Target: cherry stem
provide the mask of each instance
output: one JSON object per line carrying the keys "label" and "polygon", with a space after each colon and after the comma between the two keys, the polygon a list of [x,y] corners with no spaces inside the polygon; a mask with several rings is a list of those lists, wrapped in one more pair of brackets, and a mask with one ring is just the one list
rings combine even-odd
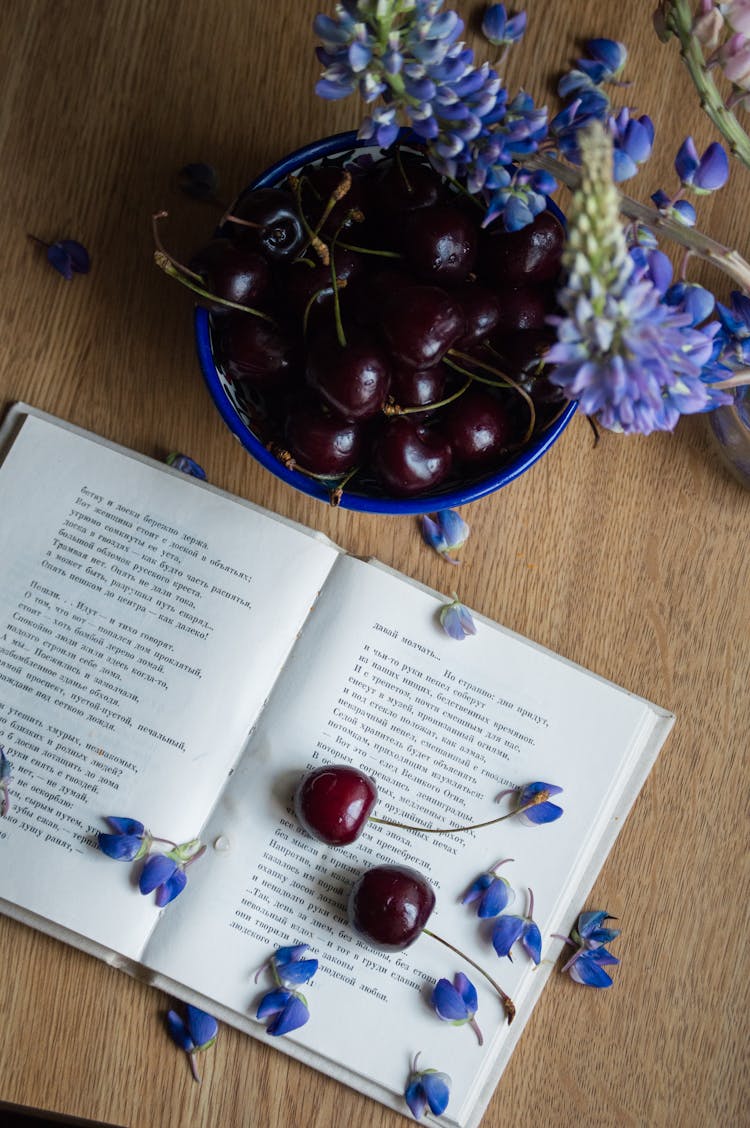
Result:
{"label": "cherry stem", "polygon": [[368,248],[342,241],[337,244],[347,250],[358,253],[402,260],[404,256],[397,252]]}
{"label": "cherry stem", "polygon": [[294,178],[293,183],[294,192],[299,218],[307,236],[307,242],[300,252],[298,258],[302,257],[306,252],[309,246],[313,247],[324,266],[329,263],[328,248],[319,236],[317,231],[312,228],[305,215],[302,206],[301,195],[303,178]]}
{"label": "cherry stem", "polygon": [[[485,370],[500,378],[503,383],[499,386],[508,386],[518,392],[527,404],[530,415],[530,421],[526,432],[521,442],[526,442],[533,432],[536,421],[536,411],[532,398],[515,380],[497,368],[466,353],[451,349],[448,354]],[[472,373],[474,380],[493,386],[494,382]],[[452,363],[446,359],[446,363]],[[462,372],[467,370],[461,369]]]}
{"label": "cherry stem", "polygon": [[401,156],[401,150],[400,146],[396,146],[395,158],[398,169],[406,188],[407,194],[413,194],[414,189],[408,178]]}
{"label": "cherry stem", "polygon": [[184,275],[190,278],[198,284],[203,284],[203,278],[197,273],[191,270],[177,259],[171,253],[167,251],[162,242],[159,234],[158,225],[159,220],[167,218],[169,213],[165,211],[160,211],[152,215],[152,230],[154,242],[158,250],[164,257],[171,264]]}
{"label": "cherry stem", "polygon": [[221,225],[223,226],[226,222],[231,222],[237,225],[255,229],[261,229],[263,225],[257,222],[245,219],[244,219],[229,212],[222,217]]}
{"label": "cherry stem", "polygon": [[509,1025],[513,1020],[516,1012],[515,1005],[510,997],[499,985],[481,966],[459,949],[452,944],[425,927],[422,934],[429,936],[442,944],[465,961],[483,976],[492,986],[502,1001]]}
{"label": "cherry stem", "polygon": [[359,471],[359,467],[355,467],[347,473],[344,477],[334,488],[329,491],[329,503],[332,508],[337,508],[342,500],[344,488],[348,483]]}
{"label": "cherry stem", "polygon": [[338,343],[341,348],[346,348],[347,342],[341,315],[341,308],[339,294],[339,287],[335,263],[335,256],[334,252],[336,243],[335,238],[330,246],[330,269],[333,291],[334,318]]}
{"label": "cherry stem", "polygon": [[202,287],[192,282],[183,272],[184,268],[175,266],[170,256],[158,249],[154,254],[154,261],[168,276],[178,281],[187,288],[212,304],[217,304],[232,309],[244,312],[262,319],[273,325],[276,324],[273,318],[269,315],[255,308],[221,298]]}
{"label": "cherry stem", "polygon": [[423,405],[418,405],[406,407],[402,407],[396,404],[386,404],[383,409],[384,414],[388,416],[409,414],[434,410],[447,405],[459,398],[471,385],[473,381],[471,374],[464,385],[457,391],[444,399]]}
{"label": "cherry stem", "polygon": [[[417,832],[439,834],[460,833],[484,828],[506,820],[527,810],[550,797],[548,792],[540,792],[529,802],[493,819],[479,823],[456,828],[428,828],[417,826],[412,826],[389,820],[381,819],[370,815],[367,821],[381,825],[389,826],[411,832]],[[544,795],[545,799],[540,799],[540,795]]]}

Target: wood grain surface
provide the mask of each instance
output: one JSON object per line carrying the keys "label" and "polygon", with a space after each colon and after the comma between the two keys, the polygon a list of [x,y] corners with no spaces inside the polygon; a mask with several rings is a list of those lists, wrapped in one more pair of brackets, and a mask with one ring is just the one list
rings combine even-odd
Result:
{"label": "wood grain surface", "polygon": [[[180,448],[203,464],[212,483],[322,530],[354,554],[373,555],[434,588],[452,590],[481,612],[673,711],[679,720],[585,907],[605,907],[621,921],[615,987],[600,993],[553,976],[487,1111],[484,1126],[723,1126],[748,1124],[748,1008],[747,751],[750,714],[748,519],[750,497],[721,467],[702,418],[685,419],[674,434],[627,438],[606,434],[596,449],[587,422],[577,417],[548,455],[522,479],[465,511],[474,531],[459,574],[423,546],[416,521],[333,511],[284,487],[241,450],[221,421],[201,381],[192,343],[190,297],[153,267],[150,214],[167,208],[169,245],[188,253],[208,237],[217,213],[178,192],[175,173],[189,160],[214,163],[229,198],[272,160],[310,139],[358,124],[358,104],[324,104],[311,93],[318,72],[310,26],[320,0],[4,0],[0,42],[1,408],[20,398],[153,456]],[[199,1088],[163,1030],[164,996],[89,957],[4,919],[0,921],[0,1101],[136,1128],[399,1126],[401,1118],[278,1054],[272,1047],[226,1028],[202,1064],[204,1082]],[[652,114],[658,152],[634,187],[640,198],[672,184],[671,161],[684,135],[692,132],[700,151],[713,137],[673,45],[661,46],[650,25],[653,0],[528,0],[530,31],[507,65],[508,82],[555,107],[554,78],[579,52],[581,38],[604,34],[628,42],[632,86],[616,96]],[[700,226],[750,256],[750,173],[735,165],[730,186],[701,205]],[[81,239],[93,255],[92,273],[66,284],[26,235]]]}

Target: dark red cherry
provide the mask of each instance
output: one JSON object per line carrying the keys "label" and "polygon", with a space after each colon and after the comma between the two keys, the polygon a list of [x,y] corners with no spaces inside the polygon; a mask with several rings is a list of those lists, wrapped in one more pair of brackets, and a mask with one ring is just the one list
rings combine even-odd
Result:
{"label": "dark red cherry", "polygon": [[465,327],[464,333],[456,343],[457,349],[465,349],[478,342],[485,340],[499,326],[501,315],[501,300],[497,293],[475,283],[467,282],[451,290],[451,296],[460,306],[464,315]]}
{"label": "dark red cherry", "polygon": [[393,357],[404,365],[415,368],[425,368],[435,366],[464,332],[464,320],[462,311],[455,301],[443,290],[434,286],[416,285],[398,291],[386,305],[382,316],[381,329]]}
{"label": "dark red cherry", "polygon": [[548,314],[553,312],[555,305],[554,291],[546,286],[526,286],[515,289],[503,290],[499,297],[499,314],[495,331],[498,336],[504,332],[537,331],[546,328]]}
{"label": "dark red cherry", "polygon": [[[257,307],[261,304],[269,292],[271,281],[271,272],[267,261],[259,252],[238,246],[228,239],[216,238],[196,253],[190,263],[190,269],[199,274],[203,280],[206,289],[217,297],[243,305]],[[210,308],[220,311],[226,308],[220,302]]]}
{"label": "dark red cherry", "polygon": [[277,261],[292,259],[301,249],[306,237],[297,211],[295,199],[289,192],[278,188],[264,188],[246,192],[233,205],[231,214],[249,222],[251,226],[240,224],[227,220],[222,229],[223,233],[244,246],[260,250],[270,259]]}
{"label": "dark red cherry", "polygon": [[307,381],[336,412],[349,419],[367,419],[381,411],[388,391],[390,378],[389,362],[383,350],[366,336],[355,336],[350,333],[345,346],[341,346],[334,334],[326,334],[317,338],[309,351],[306,373]]}
{"label": "dark red cherry", "polygon": [[516,332],[503,332],[495,335],[491,341],[495,351],[497,367],[515,378],[523,374],[535,375],[543,365],[544,355],[556,338],[555,330],[549,327],[539,330],[523,330]]}
{"label": "dark red cherry", "polygon": [[477,256],[477,227],[466,213],[448,206],[436,206],[415,211],[408,218],[403,239],[403,247],[407,264],[417,277],[437,285],[451,285],[465,280],[473,269]]}
{"label": "dark red cherry", "polygon": [[441,177],[428,165],[402,154],[400,160],[395,159],[387,164],[377,183],[374,197],[380,210],[390,217],[419,209],[431,207],[446,197],[446,193]]}
{"label": "dark red cherry", "polygon": [[[285,298],[293,312],[301,318],[307,313],[309,325],[311,312],[315,313],[315,324],[333,324],[333,277],[330,265],[318,261],[316,255],[310,254],[316,261],[312,267],[306,260],[292,263],[282,272]],[[362,260],[358,255],[338,247],[334,253],[334,264],[341,302],[348,302],[348,289],[362,269]],[[317,316],[322,311],[326,311],[326,319]]]}
{"label": "dark red cherry", "polygon": [[443,482],[450,472],[452,461],[451,448],[446,439],[406,416],[397,416],[384,422],[373,444],[372,467],[381,482],[389,492],[403,496],[410,496],[425,492]]}
{"label": "dark red cherry", "polygon": [[439,364],[433,367],[425,369],[408,368],[400,365],[393,368],[391,374],[391,397],[394,403],[402,407],[413,407],[429,405],[438,401],[443,397],[448,372],[444,364]]}
{"label": "dark red cherry", "polygon": [[442,411],[441,431],[450,444],[455,460],[466,464],[479,465],[496,461],[512,439],[513,423],[506,404],[484,389],[474,386]]}
{"label": "dark red cherry", "polygon": [[489,228],[484,235],[480,246],[479,275],[487,284],[498,288],[553,280],[559,274],[565,237],[563,227],[551,212],[545,210],[531,224],[515,232],[507,232],[496,226]]}
{"label": "dark red cherry", "polygon": [[246,382],[257,389],[279,390],[295,371],[296,353],[294,342],[281,329],[270,322],[248,313],[230,312],[222,317],[218,329],[218,352],[226,374],[233,380]]}
{"label": "dark red cherry", "polygon": [[303,403],[292,410],[286,420],[286,439],[290,452],[301,467],[315,474],[334,477],[348,471],[361,463],[364,447],[361,425],[354,421],[347,421],[320,405]]}
{"label": "dark red cherry", "polygon": [[427,924],[435,905],[435,893],[428,880],[415,870],[401,865],[380,865],[367,871],[357,880],[350,893],[348,904],[349,922],[354,931],[376,948],[387,951],[401,950],[412,944],[421,934]]}
{"label": "dark red cherry", "polygon": [[360,836],[378,797],[375,783],[368,775],[349,765],[334,765],[313,770],[304,775],[295,792],[294,802],[296,815],[300,823],[311,836],[331,845],[337,846],[350,844]]}

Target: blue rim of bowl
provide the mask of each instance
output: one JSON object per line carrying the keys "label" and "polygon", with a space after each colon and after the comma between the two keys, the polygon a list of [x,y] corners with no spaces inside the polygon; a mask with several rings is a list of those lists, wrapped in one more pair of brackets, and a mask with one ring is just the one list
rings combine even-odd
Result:
{"label": "blue rim of bowl", "polygon": [[[417,515],[460,506],[480,499],[507,485],[533,466],[554,443],[575,414],[577,402],[573,400],[557,419],[515,459],[502,468],[477,481],[436,494],[409,498],[367,496],[344,490],[338,507],[354,511],[392,515]],[[306,494],[330,505],[332,487],[283,465],[241,420],[223,385],[211,348],[210,314],[206,309],[196,306],[194,320],[197,353],[202,373],[210,394],[225,424],[255,460],[280,480]],[[239,195],[238,200],[249,192],[276,184],[305,164],[333,155],[361,148],[376,148],[371,142],[358,139],[356,131],[347,131],[324,138],[297,149],[269,167]],[[547,208],[564,224],[564,215],[551,199]]]}

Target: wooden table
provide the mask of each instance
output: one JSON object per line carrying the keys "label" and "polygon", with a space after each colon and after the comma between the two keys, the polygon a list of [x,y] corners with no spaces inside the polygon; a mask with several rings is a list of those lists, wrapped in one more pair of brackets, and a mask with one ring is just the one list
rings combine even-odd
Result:
{"label": "wooden table", "polygon": [[[543,461],[509,488],[470,507],[472,535],[458,581],[467,604],[675,712],[679,720],[588,902],[620,917],[616,986],[606,993],[583,989],[562,976],[552,979],[487,1112],[487,1125],[737,1125],[747,1120],[747,880],[741,862],[746,840],[749,647],[747,519],[750,497],[721,467],[700,417],[682,421],[675,434],[627,438],[607,433],[595,449],[587,422],[578,417]],[[216,213],[178,192],[175,173],[188,161],[208,160],[219,169],[227,196],[280,155],[314,137],[357,125],[358,105],[324,103],[311,94],[318,71],[310,28],[319,0],[5,0],[0,59],[1,214],[3,258],[0,351],[1,406],[21,398],[157,458],[177,447],[200,461],[213,483],[322,530],[355,554],[373,555],[435,588],[451,590],[457,575],[422,544],[416,522],[328,509],[285,488],[240,451],[209,400],[193,352],[190,297],[152,266],[151,212],[169,209],[168,242],[188,253],[209,235]],[[4,919],[0,924],[0,1100],[77,1117],[145,1128],[174,1126],[399,1125],[399,1117],[228,1028],[204,1063],[200,1088],[163,1032],[164,998],[104,964]],[[651,28],[652,0],[530,2],[530,32],[508,63],[507,78],[554,106],[554,78],[578,52],[579,38],[605,34],[629,42],[632,89],[621,93],[656,121],[657,153],[635,187],[641,198],[672,182],[671,161],[684,134],[693,133],[700,151],[713,138],[673,45],[661,46]],[[700,224],[722,242],[750,252],[750,173],[735,164],[730,188],[703,203]],[[67,284],[50,269],[27,235],[82,239],[93,257],[91,274]]]}

